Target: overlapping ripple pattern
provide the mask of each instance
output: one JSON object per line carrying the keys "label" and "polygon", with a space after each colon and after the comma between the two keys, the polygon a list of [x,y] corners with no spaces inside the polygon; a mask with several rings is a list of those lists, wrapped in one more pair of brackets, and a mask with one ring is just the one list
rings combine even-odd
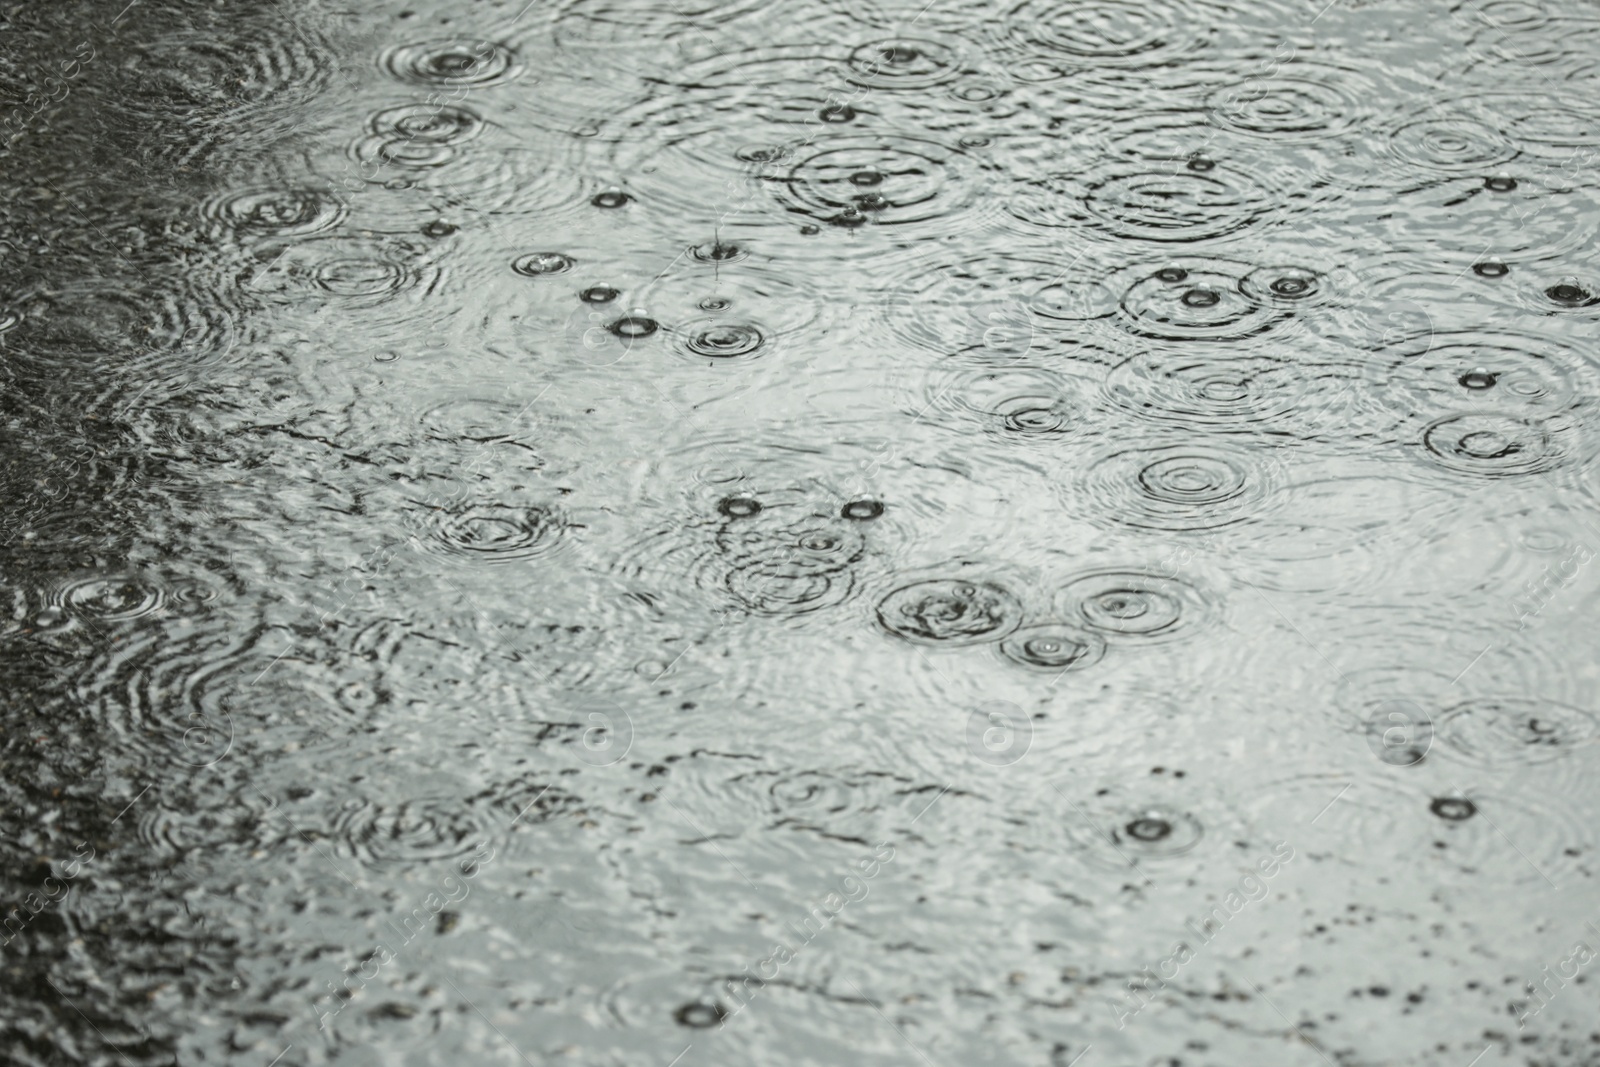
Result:
{"label": "overlapping ripple pattern", "polygon": [[1600,946],[1600,676],[1591,647],[1600,617],[1600,14],[1543,0],[883,0],[381,0],[373,4],[76,0],[0,10],[0,485],[0,797],[0,1060],[22,1064],[830,1063],[1578,1067],[1596,1062],[1590,964]]}

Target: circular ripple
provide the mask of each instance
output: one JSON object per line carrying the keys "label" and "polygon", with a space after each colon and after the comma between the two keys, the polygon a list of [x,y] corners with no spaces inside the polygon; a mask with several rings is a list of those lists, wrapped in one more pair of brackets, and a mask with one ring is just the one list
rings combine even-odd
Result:
{"label": "circular ripple", "polygon": [[846,62],[845,77],[854,84],[873,89],[923,89],[953,80],[962,74],[966,65],[969,46],[960,38],[920,31],[859,44],[852,49]]}
{"label": "circular ripple", "polygon": [[928,384],[926,403],[920,408],[922,414],[950,413],[954,428],[965,430],[976,422],[991,437],[1012,442],[1029,440],[1060,441],[1093,432],[1093,399],[1099,387],[1092,379],[1031,368],[979,368],[965,368],[936,374]]}
{"label": "circular ripple", "polygon": [[724,360],[731,360],[753,355],[766,344],[767,336],[761,328],[752,324],[711,319],[688,323],[678,329],[682,350],[691,357]]}
{"label": "circular ripple", "polygon": [[1249,272],[1239,281],[1239,289],[1248,298],[1264,306],[1289,311],[1317,305],[1327,299],[1330,286],[1323,275],[1304,267],[1285,265],[1259,267]]}
{"label": "circular ripple", "polygon": [[[1048,343],[1053,333],[1080,328],[1082,322],[1112,315],[1117,307],[1117,293],[1105,284],[1106,272],[1085,259],[1042,248],[981,253],[926,269],[919,267],[888,298],[889,327],[899,336],[917,347],[945,353],[960,352],[1000,363],[1024,360],[1037,345]],[[1089,345],[1071,356],[1108,365],[1121,361],[1121,353],[1097,352]]]}
{"label": "circular ripple", "polygon": [[1162,242],[1187,242],[1221,237],[1242,231],[1266,219],[1279,200],[1249,171],[1221,163],[1200,171],[1168,159],[1118,159],[1093,163],[1082,171],[1055,174],[1024,182],[1006,202],[1006,209],[1022,221],[1036,226],[1081,228],[1118,238]]}
{"label": "circular ripple", "polygon": [[1000,653],[1011,663],[1034,670],[1058,674],[1086,669],[1096,664],[1106,652],[1104,639],[1086,630],[1057,623],[1023,627],[999,642]]}
{"label": "circular ripple", "polygon": [[1600,114],[1589,102],[1570,95],[1555,95],[1533,91],[1489,92],[1458,99],[1453,105],[1499,131],[1513,144],[1525,153],[1548,159],[1566,161],[1575,158],[1575,150],[1600,148]]}
{"label": "circular ripple", "polygon": [[229,192],[206,202],[200,210],[207,219],[237,234],[245,236],[301,237],[332,229],[342,222],[346,214],[346,205],[330,193],[312,188],[278,187],[259,187]]}
{"label": "circular ripple", "polygon": [[223,295],[157,281],[144,286],[97,279],[87,279],[41,290],[24,299],[28,314],[6,346],[57,364],[94,364],[98,370],[145,365],[145,360],[170,360],[187,368],[203,367],[227,357],[244,338],[230,299]]}
{"label": "circular ripple", "polygon": [[520,561],[548,554],[559,542],[568,524],[553,508],[534,506],[523,507],[492,503],[477,503],[441,511],[436,519],[435,535],[438,542],[448,553],[460,557],[495,563]]}
{"label": "circular ripple", "polygon": [[1398,160],[1408,166],[1449,173],[1479,173],[1492,170],[1518,156],[1518,149],[1493,127],[1467,114],[1431,113],[1409,119],[1389,134],[1388,148]]}
{"label": "circular ripple", "polygon": [[1587,712],[1546,701],[1512,697],[1508,698],[1483,698],[1458,704],[1435,714],[1435,729],[1446,750],[1467,762],[1486,767],[1538,763],[1561,758],[1576,748],[1600,740],[1600,721]]}
{"label": "circular ripple", "polygon": [[442,104],[411,104],[378,110],[368,119],[368,129],[374,135],[416,144],[451,146],[470,141],[481,133],[485,122],[476,112],[461,106]]}
{"label": "circular ripple", "polygon": [[1378,388],[1385,400],[1403,414],[1469,409],[1538,416],[1568,411],[1600,393],[1600,377],[1581,354],[1561,342],[1532,335],[1474,331],[1434,333],[1389,347],[1371,366]]}
{"label": "circular ripple", "polygon": [[901,587],[888,595],[878,605],[877,616],[883,627],[897,636],[916,643],[949,647],[982,643],[1002,639],[1018,627],[1022,614],[1021,602],[1011,593],[997,584],[953,579],[932,579]]}
{"label": "circular ripple", "polygon": [[49,599],[72,615],[96,623],[111,623],[131,621],[146,617],[164,614],[167,608],[169,594],[162,584],[146,577],[133,575],[83,577],[71,580],[56,589]]}
{"label": "circular ripple", "polygon": [[767,167],[763,176],[777,187],[780,197],[790,209],[826,223],[898,224],[915,223],[952,216],[971,203],[981,191],[982,167],[964,152],[928,139],[906,136],[878,137],[822,137],[784,150],[783,161]]}
{"label": "circular ripple", "polygon": [[1542,473],[1562,465],[1572,452],[1576,431],[1571,423],[1560,417],[1534,419],[1499,413],[1475,413],[1448,416],[1429,425],[1422,431],[1422,442],[1433,458],[1449,469],[1465,473],[1498,478]]}
{"label": "circular ripple", "polygon": [[475,851],[480,844],[489,840],[487,818],[464,803],[450,798],[414,798],[387,805],[363,799],[350,799],[343,804],[333,818],[330,834],[340,852],[375,866],[414,864],[454,859]]}
{"label": "circular ripple", "polygon": [[1442,877],[1463,877],[1477,881],[1547,885],[1546,877],[1558,884],[1581,873],[1594,846],[1594,835],[1555,796],[1515,797],[1474,790],[1464,796],[1447,790],[1431,792],[1402,785],[1400,776],[1417,772],[1389,771],[1369,778],[1328,775],[1290,779],[1253,790],[1247,802],[1265,837],[1293,840],[1299,852],[1314,850],[1318,857],[1393,877],[1403,870],[1432,884]]}
{"label": "circular ripple", "polygon": [[488,41],[463,37],[394,46],[380,56],[380,65],[390,75],[409,84],[452,88],[489,86],[509,81],[521,74],[522,68],[514,52],[506,46]]}
{"label": "circular ripple", "polygon": [[1084,849],[1083,858],[1095,867],[1126,872],[1129,865],[1160,861],[1192,852],[1205,838],[1204,825],[1193,814],[1173,805],[1147,800],[1130,800],[1119,804],[1100,799],[1087,804],[1075,804],[1066,812],[1068,835]]}
{"label": "circular ripple", "polygon": [[1326,439],[1353,427],[1364,369],[1337,356],[1297,352],[1293,355],[1190,354],[1182,351],[1154,350],[1129,359],[1106,379],[1105,394],[1113,404],[1141,418],[1210,433],[1287,433],[1302,439]]}
{"label": "circular ripple", "polygon": [[242,276],[241,281],[252,292],[291,303],[309,294],[330,298],[346,306],[361,307],[382,305],[409,291],[428,292],[438,277],[425,258],[425,248],[394,239],[338,237],[319,238],[293,245],[271,262]]}
{"label": "circular ripple", "polygon": [[[1284,273],[1276,268],[1267,272],[1265,287],[1259,284],[1262,278],[1245,264],[1211,258],[1184,257],[1153,270],[1148,266],[1129,267],[1115,276],[1115,280],[1128,283],[1118,309],[1118,322],[1135,334],[1167,340],[1239,340],[1267,331],[1287,317],[1286,307],[1292,307],[1300,300],[1314,300],[1317,285],[1302,273]],[[1306,297],[1290,296],[1267,301],[1258,295],[1275,281],[1305,281],[1308,289]]]}
{"label": "circular ripple", "polygon": [[1255,76],[1214,90],[1205,100],[1212,121],[1225,129],[1287,143],[1319,141],[1351,132],[1369,120],[1373,87],[1353,72],[1314,62],[1296,60],[1283,65],[1284,72],[1273,76]]}
{"label": "circular ripple", "polygon": [[1193,4],[1147,5],[1124,0],[1024,0],[1005,13],[1006,27],[1009,37],[1025,48],[1068,56],[1073,63],[1095,66],[1161,65],[1202,44],[1210,32],[1212,13],[1197,10]]}
{"label": "circular ripple", "polygon": [[1093,519],[1142,529],[1181,532],[1212,530],[1248,523],[1269,512],[1279,501],[1282,475],[1276,457],[1265,450],[1250,450],[1211,443],[1131,449],[1104,454],[1089,463],[1079,481],[1089,498]]}
{"label": "circular ripple", "polygon": [[1056,595],[1064,616],[1078,620],[1082,625],[1113,640],[1120,639],[1138,643],[1161,642],[1183,638],[1205,627],[1214,614],[1205,597],[1194,587],[1178,579],[1142,571],[1098,570],[1072,578]]}

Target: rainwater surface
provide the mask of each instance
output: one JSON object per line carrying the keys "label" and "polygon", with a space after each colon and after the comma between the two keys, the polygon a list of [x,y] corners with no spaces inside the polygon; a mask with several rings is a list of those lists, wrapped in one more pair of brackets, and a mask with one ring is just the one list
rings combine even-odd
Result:
{"label": "rainwater surface", "polygon": [[1600,1063],[1597,666],[1600,409],[1600,7],[1541,0],[368,0],[53,0],[0,7],[0,1061],[21,1065],[808,1065],[1112,1067],[1581,1067]]}

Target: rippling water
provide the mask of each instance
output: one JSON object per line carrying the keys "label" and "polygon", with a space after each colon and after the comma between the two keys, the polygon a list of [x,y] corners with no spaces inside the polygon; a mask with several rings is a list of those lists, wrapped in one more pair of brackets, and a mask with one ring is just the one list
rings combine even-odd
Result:
{"label": "rippling water", "polygon": [[6,506],[0,526],[0,683],[4,683],[0,1059],[14,1064],[709,1063],[1303,1064],[1576,1067],[1595,1063],[1600,687],[1590,641],[1600,613],[1600,346],[1600,12],[1539,1],[895,0],[551,0],[547,2],[66,0],[0,9],[0,400]]}

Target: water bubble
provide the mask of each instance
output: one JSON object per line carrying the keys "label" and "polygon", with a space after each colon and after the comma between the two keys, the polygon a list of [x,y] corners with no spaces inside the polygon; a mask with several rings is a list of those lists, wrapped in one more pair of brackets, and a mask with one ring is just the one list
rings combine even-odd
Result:
{"label": "water bubble", "polygon": [[583,302],[591,304],[602,304],[614,301],[621,295],[619,289],[606,285],[596,285],[583,290],[580,294],[580,298]]}
{"label": "water bubble", "polygon": [[762,504],[754,498],[736,497],[728,497],[718,503],[717,510],[725,516],[736,519],[752,517],[762,511]]}
{"label": "water bubble", "polygon": [[611,766],[623,759],[631,749],[634,738],[634,728],[631,718],[625,710],[610,704],[604,711],[591,710],[586,713],[574,753],[579,760],[594,767]]}
{"label": "water bubble", "polygon": [[1488,389],[1494,386],[1497,380],[1497,375],[1482,368],[1478,368],[1462,374],[1458,380],[1461,385],[1465,388],[1479,391]]}
{"label": "water bubble", "polygon": [[592,197],[590,202],[593,206],[605,209],[615,209],[624,206],[633,199],[629,194],[617,189],[611,189],[596,194]]}
{"label": "water bubble", "polygon": [[885,507],[882,502],[870,499],[862,499],[846,503],[841,510],[841,517],[856,521],[868,521],[876,519],[884,513]]}
{"label": "water bubble", "polygon": [[423,235],[434,238],[439,238],[452,235],[458,231],[458,226],[441,220],[432,220],[422,228]]}
{"label": "water bubble", "polygon": [[512,262],[512,269],[523,276],[536,277],[568,272],[576,263],[571,257],[561,253],[545,251],[526,254]]}
{"label": "water bubble", "polygon": [[945,646],[959,646],[998,640],[1017,628],[1021,620],[1022,606],[1013,594],[997,584],[950,579],[932,579],[904,586],[892,592],[880,602],[877,611],[878,620],[890,633],[917,643]]}
{"label": "water bubble", "polygon": [[1155,277],[1165,283],[1174,284],[1186,280],[1188,276],[1188,271],[1180,267],[1166,267],[1156,272]]}
{"label": "water bubble", "polygon": [[985,703],[972,711],[968,718],[965,737],[968,752],[984,764],[998,767],[1009,766],[1019,761],[1030,748],[1034,733],[1031,718],[1017,705],[1008,701],[999,700]]}
{"label": "water bubble", "polygon": [[1458,822],[1471,818],[1477,813],[1477,808],[1472,800],[1462,797],[1441,797],[1432,799],[1429,806],[1430,811],[1436,816],[1447,821]]}
{"label": "water bubble", "polygon": [[1518,185],[1516,179],[1508,177],[1489,177],[1484,180],[1484,189],[1495,192],[1507,192],[1515,190]]}
{"label": "water bubble", "polygon": [[1432,720],[1422,708],[1414,702],[1406,699],[1393,699],[1380,703],[1365,724],[1365,734],[1369,747],[1381,761],[1392,766],[1412,766],[1421,762],[1430,750],[1434,735]]}
{"label": "water bubble", "polygon": [[1506,264],[1496,261],[1483,261],[1473,265],[1473,272],[1482,277],[1496,278],[1504,276],[1509,272],[1509,268]]}
{"label": "water bubble", "polygon": [[840,103],[826,106],[818,112],[819,119],[824,122],[838,124],[847,123],[855,120],[857,116],[856,110],[849,105]]}
{"label": "water bubble", "polygon": [[1216,163],[1210,159],[1196,156],[1189,159],[1186,164],[1187,168],[1192,171],[1203,173],[1215,169]]}
{"label": "water bubble", "polygon": [[1105,641],[1100,637],[1083,629],[1052,623],[1025,627],[1015,631],[1001,641],[999,646],[1001,654],[1012,663],[1032,669],[1059,674],[1086,669],[1099,661],[1105,652]]}
{"label": "water bubble", "polygon": [[1222,300],[1222,295],[1214,290],[1196,288],[1187,290],[1183,293],[1180,299],[1184,305],[1194,308],[1208,308],[1216,306]]}

